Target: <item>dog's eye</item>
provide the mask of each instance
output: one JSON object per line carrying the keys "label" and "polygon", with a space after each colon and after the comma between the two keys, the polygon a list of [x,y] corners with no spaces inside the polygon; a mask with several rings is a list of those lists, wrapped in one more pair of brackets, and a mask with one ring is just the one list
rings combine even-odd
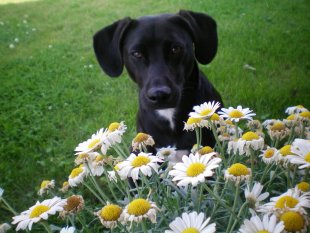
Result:
{"label": "dog's eye", "polygon": [[181,52],[182,48],[179,46],[173,46],[171,49],[171,53],[175,55],[179,54]]}
{"label": "dog's eye", "polygon": [[138,59],[139,59],[143,58],[143,54],[142,53],[138,51],[134,51],[133,53],[132,51],[132,56]]}

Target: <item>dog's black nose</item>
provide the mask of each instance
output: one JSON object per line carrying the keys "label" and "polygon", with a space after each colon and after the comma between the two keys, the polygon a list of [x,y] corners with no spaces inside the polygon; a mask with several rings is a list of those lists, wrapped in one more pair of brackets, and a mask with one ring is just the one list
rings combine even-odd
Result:
{"label": "dog's black nose", "polygon": [[147,92],[147,96],[151,102],[152,101],[154,103],[162,103],[168,100],[171,94],[171,88],[170,88],[166,86],[161,86],[163,87],[154,87],[150,88]]}

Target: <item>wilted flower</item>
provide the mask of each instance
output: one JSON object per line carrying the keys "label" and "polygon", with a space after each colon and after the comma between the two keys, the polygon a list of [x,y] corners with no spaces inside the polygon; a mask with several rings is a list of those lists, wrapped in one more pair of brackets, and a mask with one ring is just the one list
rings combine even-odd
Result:
{"label": "wilted flower", "polygon": [[218,167],[221,160],[220,158],[212,158],[215,154],[215,152],[200,156],[199,154],[194,154],[196,155],[191,154],[188,156],[183,156],[182,159],[183,162],[177,163],[169,173],[169,175],[174,177],[171,181],[178,181],[177,186],[186,186],[190,184],[197,187],[198,183],[205,182],[205,177],[210,177],[214,174],[213,170]]}
{"label": "wilted flower", "polygon": [[64,193],[67,192],[70,186],[68,181],[64,181],[62,185],[62,188],[59,190]]}
{"label": "wilted flower", "polygon": [[84,200],[82,196],[78,195],[73,195],[69,197],[68,196],[66,205],[64,205],[63,210],[60,214],[60,216],[64,217],[69,214],[75,214],[82,210],[84,207]]}
{"label": "wilted flower", "polygon": [[155,144],[154,139],[150,135],[143,133],[139,132],[133,140],[132,143],[132,147],[133,151],[136,151],[138,148],[141,152],[142,151],[148,146],[153,146]]}
{"label": "wilted flower", "polygon": [[222,108],[220,112],[219,111],[220,116],[224,118],[225,119],[229,119],[234,122],[239,122],[239,120],[252,120],[252,116],[254,116],[256,115],[253,111],[248,108],[243,108],[240,105],[236,107],[238,108],[229,107],[228,109],[226,108]]}
{"label": "wilted flower", "polygon": [[58,197],[53,197],[55,198],[45,200],[42,202],[37,202],[34,206],[30,207],[30,209],[23,212],[19,215],[13,217],[13,221],[12,224],[17,224],[16,230],[25,230],[27,227],[30,231],[31,230],[33,223],[37,223],[38,222],[42,219],[47,220],[49,216],[50,215],[54,215],[58,212],[62,211],[63,210],[63,206],[66,204],[66,200]]}
{"label": "wilted flower", "polygon": [[252,216],[250,220],[246,219],[241,227],[238,232],[239,233],[282,233],[282,232],[284,228],[284,224],[282,221],[278,222],[277,223],[277,219],[275,215],[271,215],[269,218],[269,215],[265,214],[262,220],[257,216]]}
{"label": "wilted flower", "polygon": [[53,180],[44,180],[41,182],[40,189],[38,192],[39,195],[41,196],[50,189],[54,188],[55,186],[55,181]]}
{"label": "wilted flower", "polygon": [[308,111],[309,110],[304,107],[305,106],[299,105],[295,105],[297,106],[292,106],[287,108],[285,111],[285,113],[290,114],[288,115],[299,113]]}
{"label": "wilted flower", "polygon": [[212,233],[216,232],[216,225],[215,223],[209,224],[210,220],[210,217],[205,220],[205,214],[203,213],[198,213],[194,211],[195,212],[188,213],[184,213],[182,214],[182,218],[178,217],[173,221],[169,224],[169,226],[171,230],[165,230],[165,233],[181,233],[185,232],[192,233]]}
{"label": "wilted flower", "polygon": [[97,212],[96,211],[96,215],[100,218],[99,219],[103,226],[104,226],[111,229],[115,228],[120,220],[121,220],[122,209],[120,206],[113,204],[107,203],[107,205]]}
{"label": "wilted flower", "polygon": [[138,198],[133,200],[124,208],[121,218],[122,217],[125,223],[126,222],[140,222],[145,219],[149,219],[152,223],[156,223],[156,214],[159,209],[154,202],[147,200],[149,199]]}
{"label": "wilted flower", "polygon": [[290,135],[291,130],[287,127],[285,123],[279,120],[275,120],[274,119],[270,120],[267,120],[263,122],[263,126],[267,129],[268,136],[269,135],[272,140],[281,140],[285,138]]}

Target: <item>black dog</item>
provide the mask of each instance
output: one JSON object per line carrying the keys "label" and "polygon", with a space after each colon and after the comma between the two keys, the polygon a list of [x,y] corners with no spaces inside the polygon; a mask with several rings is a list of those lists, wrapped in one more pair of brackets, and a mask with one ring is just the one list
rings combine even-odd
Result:
{"label": "black dog", "polygon": [[[139,109],[137,117],[137,130],[152,135],[155,141],[155,148],[165,147],[169,145],[174,146],[179,150],[189,150],[196,142],[195,133],[183,131],[184,124],[187,120],[189,112],[193,111],[193,106],[214,100],[222,103],[221,97],[212,85],[199,70],[197,61],[202,64],[207,64],[211,62],[217,51],[217,37],[216,22],[209,16],[204,14],[181,10],[178,14],[167,14],[155,16],[147,16],[136,19],[124,18],[102,29],[94,35],[94,50],[99,63],[106,74],[112,77],[121,76],[124,64],[130,76],[137,84],[139,88]],[[202,145],[214,146],[215,142],[211,132],[205,129],[203,133]]]}

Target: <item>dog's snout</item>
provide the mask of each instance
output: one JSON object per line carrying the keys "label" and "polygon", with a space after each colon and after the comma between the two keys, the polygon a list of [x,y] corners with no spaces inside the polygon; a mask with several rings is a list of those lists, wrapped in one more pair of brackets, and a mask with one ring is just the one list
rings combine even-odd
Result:
{"label": "dog's snout", "polygon": [[147,95],[148,99],[154,103],[162,103],[166,101],[170,98],[171,92],[171,88],[167,86],[164,86],[160,87],[153,87],[148,90]]}

